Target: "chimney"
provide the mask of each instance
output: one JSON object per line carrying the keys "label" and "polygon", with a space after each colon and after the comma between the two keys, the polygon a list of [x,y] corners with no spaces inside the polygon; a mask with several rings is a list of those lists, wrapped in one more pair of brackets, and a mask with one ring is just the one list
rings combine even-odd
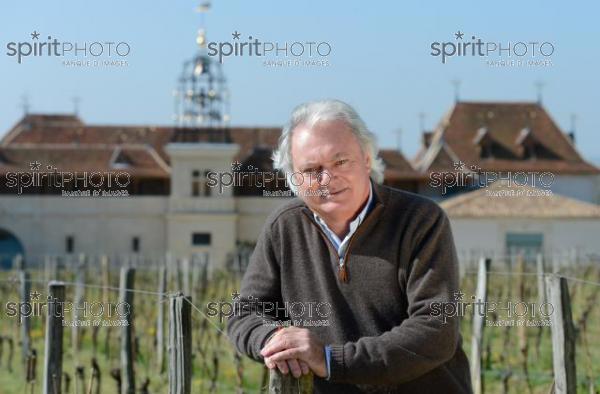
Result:
{"label": "chimney", "polygon": [[433,132],[429,131],[430,132],[424,131],[422,134],[422,143],[425,148],[428,148],[430,145]]}
{"label": "chimney", "polygon": [[572,113],[570,117],[571,125],[571,130],[568,134],[569,137],[573,145],[574,143],[575,145],[575,139],[576,121],[577,117],[576,114]]}

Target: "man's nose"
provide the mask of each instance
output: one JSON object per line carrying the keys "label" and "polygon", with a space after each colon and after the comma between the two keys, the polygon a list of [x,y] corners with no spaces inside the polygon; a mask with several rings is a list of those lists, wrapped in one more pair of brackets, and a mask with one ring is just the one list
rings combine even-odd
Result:
{"label": "man's nose", "polygon": [[319,180],[319,184],[322,186],[327,186],[337,177],[337,173],[331,168],[326,168],[320,173]]}

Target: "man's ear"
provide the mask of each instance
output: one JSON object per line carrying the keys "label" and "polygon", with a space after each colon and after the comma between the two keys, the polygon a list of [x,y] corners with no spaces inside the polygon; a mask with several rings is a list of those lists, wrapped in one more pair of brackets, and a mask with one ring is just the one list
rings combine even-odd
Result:
{"label": "man's ear", "polygon": [[371,166],[371,160],[372,162],[371,155],[369,154],[365,154],[365,163],[366,167],[370,172]]}

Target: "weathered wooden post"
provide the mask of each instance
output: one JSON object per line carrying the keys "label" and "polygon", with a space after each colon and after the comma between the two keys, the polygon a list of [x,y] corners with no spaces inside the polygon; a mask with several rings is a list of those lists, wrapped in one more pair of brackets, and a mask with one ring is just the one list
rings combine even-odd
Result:
{"label": "weathered wooden post", "polygon": [[135,384],[133,346],[133,309],[134,293],[131,291],[134,287],[134,280],[135,270],[130,267],[122,267],[120,273],[119,308],[123,311],[129,311],[124,318],[126,322],[121,327],[121,349],[120,353],[121,363],[121,394],[135,394]]}
{"label": "weathered wooden post", "polygon": [[553,356],[554,381],[555,391],[558,394],[576,394],[575,337],[567,279],[555,275],[551,275],[546,278],[546,283],[548,290],[548,301],[553,307],[553,312],[551,316],[551,325]]}
{"label": "weathered wooden post", "polygon": [[74,358],[76,367],[79,365],[80,335],[82,330],[78,324],[81,318],[81,308],[83,307],[85,290],[84,284],[85,280],[86,258],[84,254],[80,254],[76,263],[75,261],[75,294],[73,308],[73,319],[72,334],[71,338]]}
{"label": "weathered wooden post", "polygon": [[[30,295],[31,291],[30,274],[26,269],[22,255],[16,255],[14,261],[14,266],[18,271],[19,288],[21,305],[31,305],[31,300]],[[25,367],[30,353],[30,314],[21,315],[19,308],[19,322],[21,330],[21,354],[23,364]]]}
{"label": "weathered wooden post", "polygon": [[172,296],[169,301],[169,394],[191,394],[191,353],[192,341],[191,318],[191,306],[189,297],[185,297],[180,292],[178,295]]}
{"label": "weathered wooden post", "polygon": [[293,377],[292,373],[283,374],[276,368],[270,370],[269,385],[269,394],[312,394],[314,390],[313,386],[314,380],[313,374],[311,373],[304,375],[297,379]]}
{"label": "weathered wooden post", "polygon": [[[519,347],[521,355],[521,363],[525,377],[525,381],[529,389],[532,394],[533,390],[529,373],[528,363],[529,345],[527,335],[527,330],[525,322],[525,319],[521,320],[519,318],[519,324],[517,325],[517,329],[519,341]],[[527,305],[525,301],[527,298],[526,277],[525,279],[526,272],[523,252],[520,252],[517,257],[518,279],[519,304],[525,305],[525,312],[520,314],[516,310],[515,313],[516,317],[521,317],[527,314]]]}
{"label": "weathered wooden post", "polygon": [[206,296],[207,292],[208,284],[208,273],[210,262],[210,257],[207,251],[202,256],[201,270],[200,291],[200,300],[204,300]]}
{"label": "weathered wooden post", "polygon": [[43,387],[43,394],[61,394],[62,367],[63,335],[64,302],[65,300],[65,287],[63,283],[56,281],[52,281],[48,283],[49,293],[49,299],[47,303],[47,319],[46,326]]}
{"label": "weathered wooden post", "polygon": [[544,259],[541,253],[536,254],[536,270],[537,274],[538,296],[538,301],[541,306],[546,302],[546,295],[545,272],[545,268]]}
{"label": "weathered wooden post", "polygon": [[[543,255],[539,252],[536,256],[537,288],[538,286],[538,303],[540,307],[546,303],[547,299],[547,294],[545,280],[545,263]],[[543,326],[539,325],[537,329],[535,346],[536,348],[536,353],[537,357],[540,357],[540,349],[542,340],[543,332]]]}
{"label": "weathered wooden post", "polygon": [[[485,321],[485,315],[477,312],[475,307],[473,310],[472,331],[471,376],[474,394],[479,394],[483,393],[482,365],[483,332]],[[491,262],[490,258],[481,257],[479,262],[478,271],[476,293],[476,300],[484,305],[487,300],[487,290],[488,272]]]}
{"label": "weathered wooden post", "polygon": [[166,266],[162,265],[158,267],[158,293],[157,306],[158,310],[157,317],[156,342],[157,366],[160,373],[164,373],[164,305],[163,298],[166,291],[167,277],[167,271]]}
{"label": "weathered wooden post", "polygon": [[[104,306],[107,307],[109,304],[109,292],[108,288],[110,285],[110,261],[106,255],[101,256],[102,283],[102,298]],[[112,329],[109,324],[105,329],[104,352],[106,359],[110,359],[110,336]]]}

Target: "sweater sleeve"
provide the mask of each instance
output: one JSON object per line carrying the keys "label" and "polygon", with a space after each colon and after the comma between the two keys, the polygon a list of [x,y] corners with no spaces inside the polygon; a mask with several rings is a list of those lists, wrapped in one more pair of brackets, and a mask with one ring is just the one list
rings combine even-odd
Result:
{"label": "sweater sleeve", "polygon": [[[260,235],[241,283],[240,297],[237,302],[243,307],[233,309],[240,312],[230,316],[227,325],[227,334],[237,351],[250,357],[257,361],[263,361],[260,351],[277,328],[274,324],[264,324],[284,319],[276,319],[275,313],[277,304],[282,305],[279,272],[279,265],[273,251],[271,232],[267,224]],[[273,303],[273,309],[269,303]]]}
{"label": "sweater sleeve", "polygon": [[458,265],[455,248],[448,218],[439,207],[428,225],[424,225],[420,234],[415,237],[411,260],[406,276],[406,289],[408,308],[408,317],[401,324],[378,336],[363,337],[354,342],[332,345],[330,380],[335,382],[359,384],[400,384],[414,379],[432,370],[450,359],[454,354],[458,345],[459,331],[459,318],[448,316],[445,320],[435,312],[440,309],[439,305],[432,308],[432,303],[453,302],[453,293],[458,290]]}

